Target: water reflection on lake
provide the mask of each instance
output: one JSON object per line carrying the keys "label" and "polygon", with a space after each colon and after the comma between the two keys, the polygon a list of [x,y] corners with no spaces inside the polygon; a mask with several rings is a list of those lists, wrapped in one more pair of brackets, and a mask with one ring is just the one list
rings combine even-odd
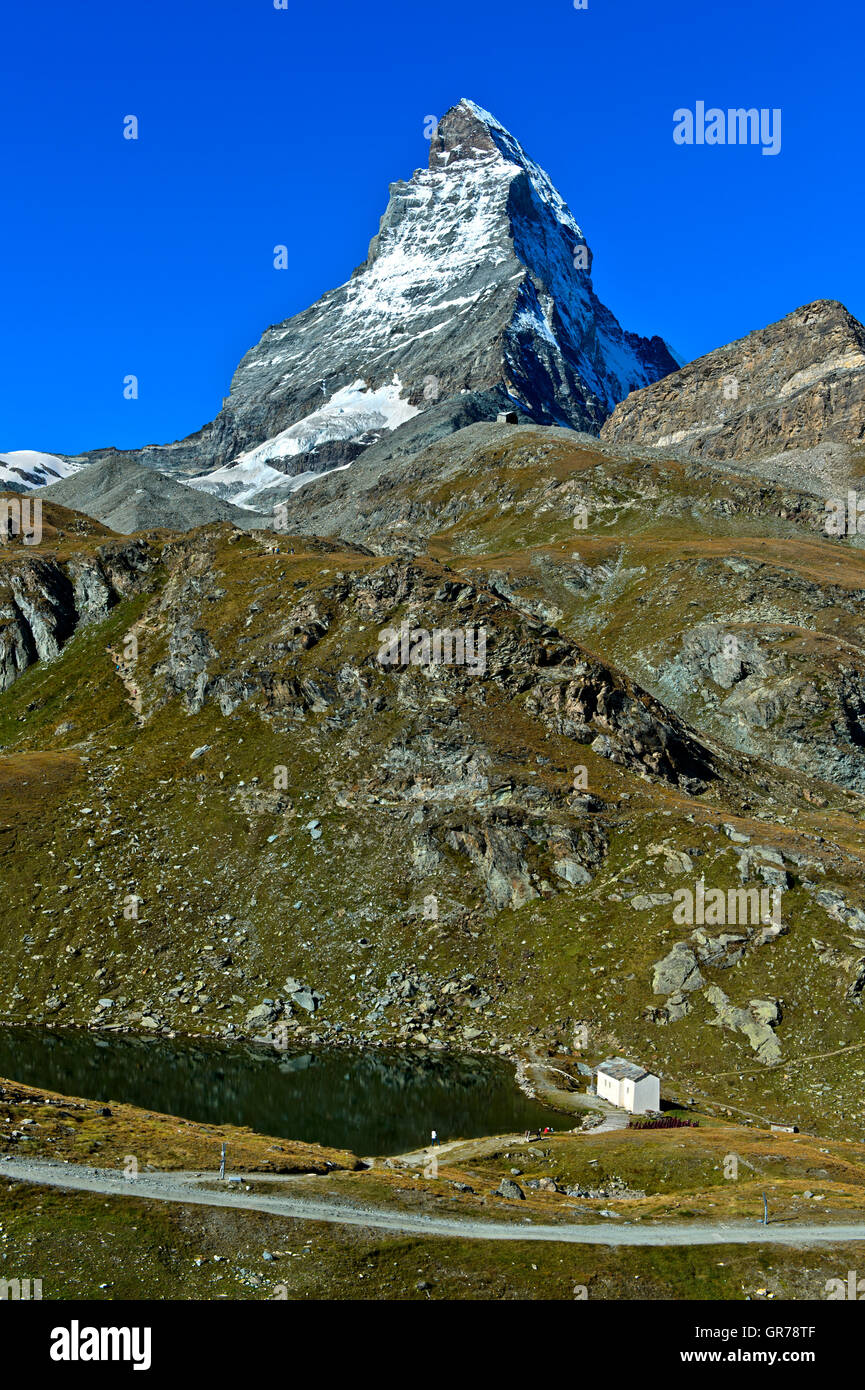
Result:
{"label": "water reflection on lake", "polygon": [[0,1027],[0,1076],[74,1096],[109,1102],[122,1102],[207,1123],[244,1125],[266,1134],[351,1149],[360,1154],[396,1152],[426,1144],[434,1127],[442,1139],[515,1131],[546,1125],[564,1128],[564,1117],[528,1099],[516,1085],[512,1068],[501,1059],[439,1052],[329,1049],[285,1055],[246,1043],[233,1045],[176,1039],[127,1037],[114,1034]]}

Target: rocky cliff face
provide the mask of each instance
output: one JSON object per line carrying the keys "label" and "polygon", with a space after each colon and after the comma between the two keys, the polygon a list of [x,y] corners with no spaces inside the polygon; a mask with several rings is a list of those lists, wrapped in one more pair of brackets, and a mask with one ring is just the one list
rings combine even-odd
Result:
{"label": "rocky cliff face", "polygon": [[28,667],[39,661],[46,662],[56,659],[69,639],[81,625],[102,622],[117,603],[140,592],[147,584],[157,563],[144,542],[100,546],[94,554],[77,554],[64,561],[53,556],[29,555],[19,548],[15,557],[0,567],[0,693],[8,689]]}
{"label": "rocky cliff face", "polygon": [[295,475],[346,463],[364,447],[433,402],[470,390],[499,392],[499,404],[520,404],[535,420],[568,424],[596,432],[613,407],[627,392],[675,369],[676,363],[659,337],[647,340],[624,331],[592,290],[591,254],[581,230],[547,176],[493,117],[465,99],[443,117],[431,142],[429,168],[391,186],[389,202],[365,261],[348,281],[301,314],[268,330],[237,368],[227,404],[211,428],[207,445],[213,464],[234,464],[200,479],[202,487],[233,497],[246,484],[267,481],[264,469]]}
{"label": "rocky cliff face", "polygon": [[718,460],[764,455],[831,442],[851,444],[865,440],[865,329],[839,302],[824,299],[801,308],[781,320],[692,362],[675,373],[635,393],[618,405],[600,432],[608,442],[680,447],[695,455]]}

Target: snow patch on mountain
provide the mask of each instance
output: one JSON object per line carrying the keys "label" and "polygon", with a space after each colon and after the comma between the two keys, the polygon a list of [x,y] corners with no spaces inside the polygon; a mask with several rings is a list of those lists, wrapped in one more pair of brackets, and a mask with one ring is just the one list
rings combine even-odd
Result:
{"label": "snow patch on mountain", "polygon": [[[313,452],[323,444],[356,439],[396,428],[419,413],[419,408],[402,398],[402,384],[396,372],[391,382],[376,389],[368,388],[364,379],[360,378],[335,392],[323,406],[261,444],[240,454],[229,464],[213,472],[190,478],[187,484],[248,508],[266,488],[287,484],[286,474],[270,466],[273,460],[282,460]],[[294,490],[318,475],[312,469],[298,474]]]}
{"label": "snow patch on mountain", "polygon": [[419,413],[418,408],[401,398],[402,386],[398,374],[394,374],[392,382],[377,389],[368,389],[363,379],[358,379],[335,393],[322,408],[310,414],[260,445],[239,455],[235,461],[235,465],[247,464],[251,466],[312,451],[325,442],[348,439],[376,430],[393,429]]}
{"label": "snow patch on mountain", "polygon": [[186,486],[205,492],[241,507],[252,508],[254,500],[264,490],[285,484],[286,476],[262,462],[254,463],[246,462],[229,464],[211,472],[186,479]]}
{"label": "snow patch on mountain", "polygon": [[79,465],[48,453],[30,450],[20,450],[0,454],[0,490],[28,490],[46,486],[79,471]]}

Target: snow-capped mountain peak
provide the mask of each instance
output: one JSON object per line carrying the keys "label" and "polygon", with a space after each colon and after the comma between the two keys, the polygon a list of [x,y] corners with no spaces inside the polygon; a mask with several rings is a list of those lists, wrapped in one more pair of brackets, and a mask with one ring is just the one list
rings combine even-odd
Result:
{"label": "snow-capped mountain peak", "polygon": [[586,244],[584,235],[566,204],[545,171],[530,158],[520,144],[494,116],[466,97],[438,125],[431,144],[430,167],[437,163],[445,167],[468,159],[477,160],[489,156],[498,157],[526,174],[541,202],[547,206],[561,229],[572,234],[574,247]]}
{"label": "snow-capped mountain peak", "polygon": [[627,333],[595,294],[591,279],[592,257],[584,233],[549,177],[493,115],[465,98],[444,115],[431,135],[428,166],[391,185],[389,200],[366,257],[346,282],[299,314],[268,329],[238,365],[224,408],[210,425],[184,442],[143,451],[140,458],[156,468],[181,471],[196,486],[250,506],[261,491],[302,478],[350,463],[364,448],[430,405],[456,400],[469,392],[489,413],[518,404],[529,419],[597,432],[617,403],[633,391],[678,368],[663,340]]}

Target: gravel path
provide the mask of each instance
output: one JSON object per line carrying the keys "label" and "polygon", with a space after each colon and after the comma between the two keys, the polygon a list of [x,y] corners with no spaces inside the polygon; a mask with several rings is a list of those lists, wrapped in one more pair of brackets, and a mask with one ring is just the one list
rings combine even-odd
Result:
{"label": "gravel path", "polygon": [[[261,1211],[296,1220],[308,1220],[408,1233],[477,1240],[541,1241],[595,1245],[670,1246],[745,1244],[773,1244],[791,1246],[832,1244],[865,1240],[865,1223],[762,1225],[758,1223],[696,1223],[677,1225],[639,1225],[626,1223],[544,1225],[428,1215],[348,1204],[337,1199],[317,1199],[247,1193],[225,1186],[214,1192],[201,1185],[214,1182],[214,1173],[147,1173],[130,1182],[117,1172],[47,1160],[8,1157],[0,1160],[0,1177],[69,1190],[189,1204]],[[250,1180],[273,1182],[273,1174],[249,1175]]]}

